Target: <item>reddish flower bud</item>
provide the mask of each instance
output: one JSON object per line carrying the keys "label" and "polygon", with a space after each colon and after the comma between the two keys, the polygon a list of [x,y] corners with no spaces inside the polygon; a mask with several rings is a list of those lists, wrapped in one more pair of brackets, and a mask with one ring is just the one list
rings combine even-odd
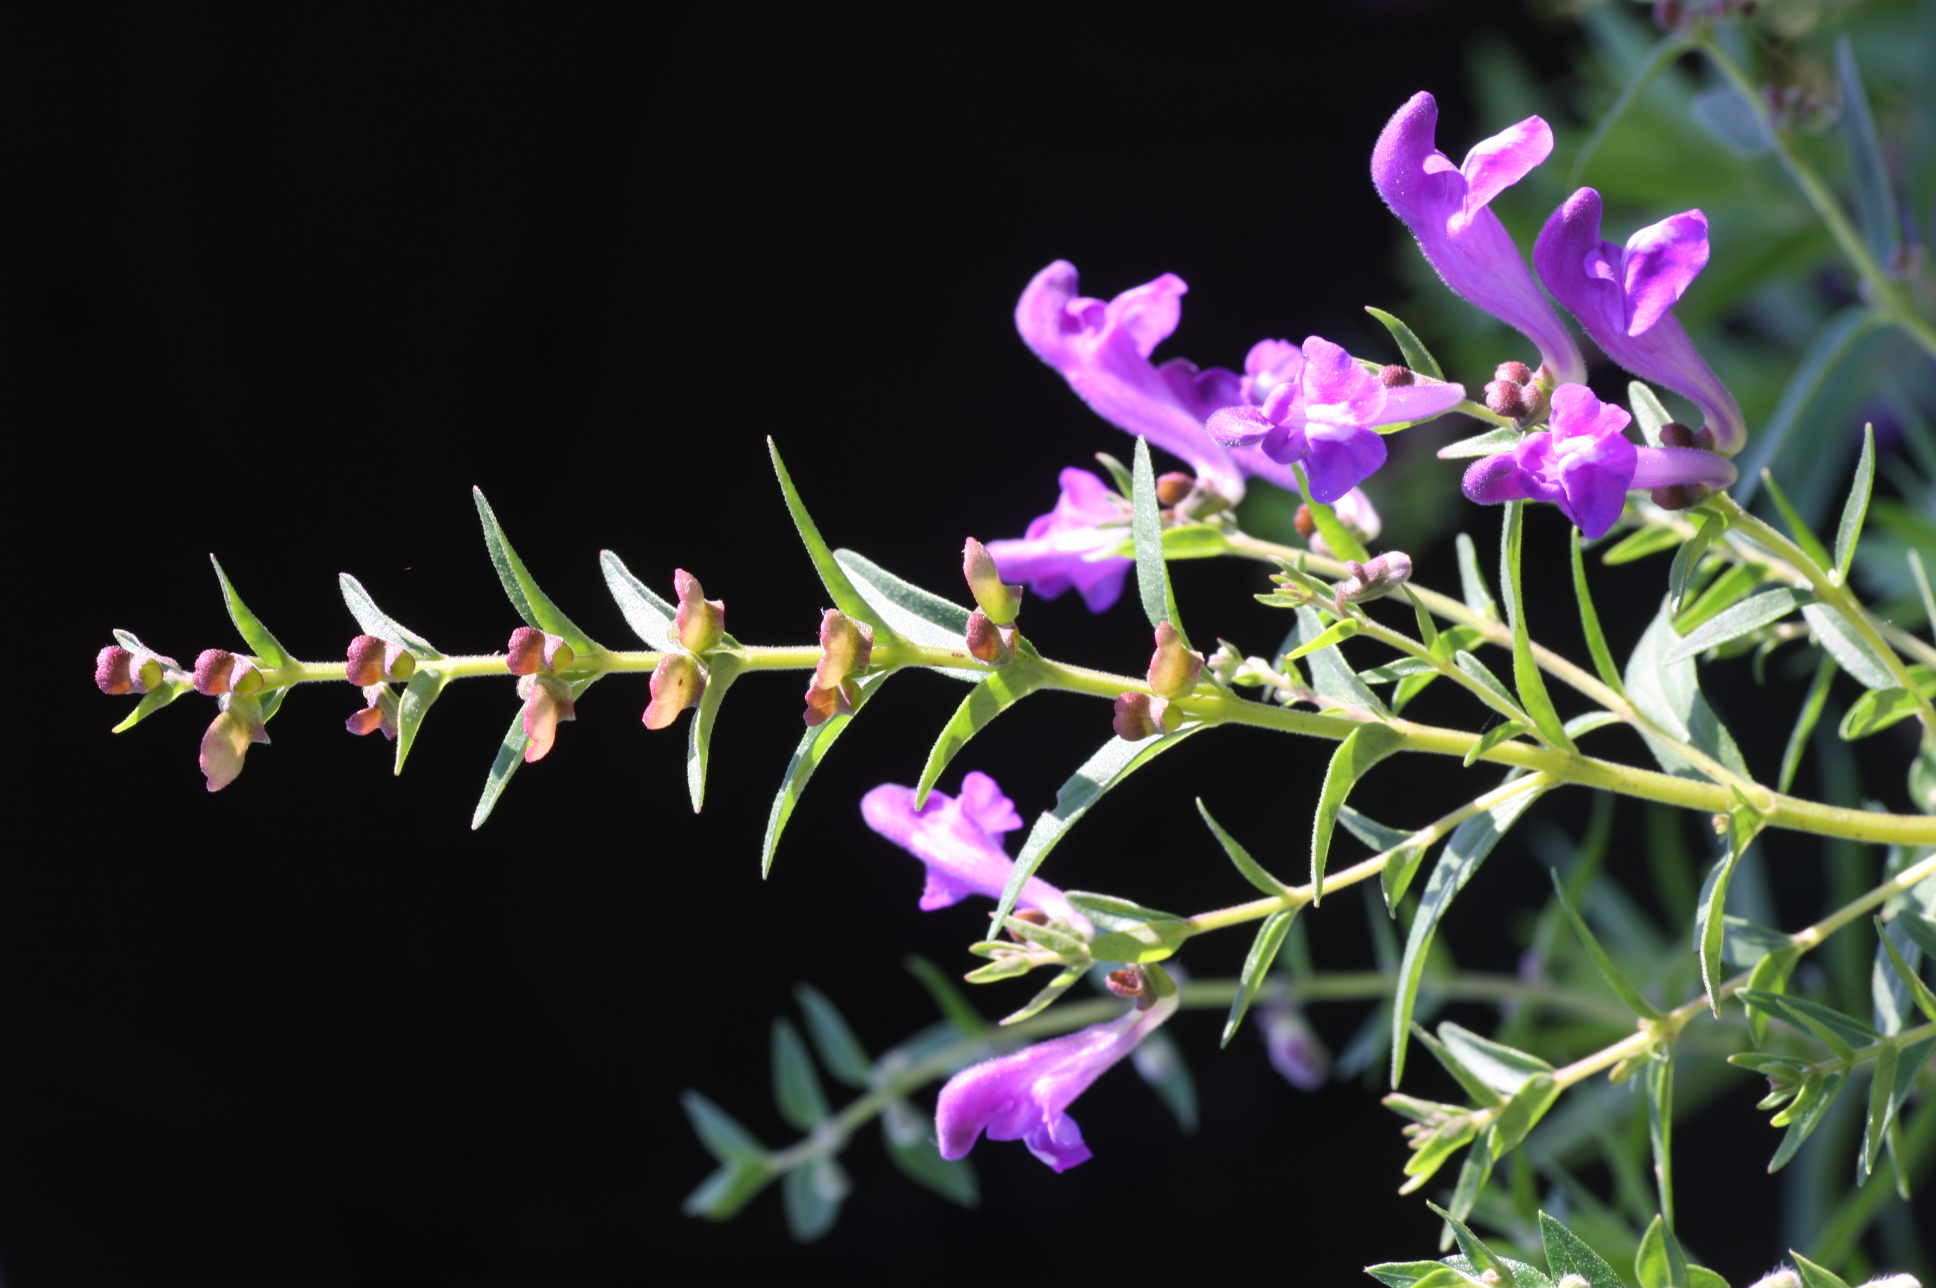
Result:
{"label": "reddish flower bud", "polygon": [[1125,693],[1115,700],[1112,726],[1117,736],[1127,741],[1137,741],[1162,732],[1172,732],[1181,725],[1182,713],[1162,698],[1140,693]]}
{"label": "reddish flower bud", "polygon": [[543,668],[543,653],[546,640],[545,632],[526,626],[517,628],[510,637],[507,649],[506,666],[512,674],[521,676],[535,673]]}
{"label": "reddish flower bud", "polygon": [[523,756],[525,763],[533,763],[541,759],[550,751],[555,740],[557,725],[562,721],[575,720],[575,709],[568,684],[554,675],[534,674],[522,678],[518,684],[519,695],[525,699],[522,722],[528,741]]}
{"label": "reddish flower bud", "polygon": [[1342,615],[1345,603],[1369,601],[1390,594],[1409,579],[1413,566],[1409,555],[1401,551],[1390,551],[1366,563],[1347,560],[1346,567],[1350,577],[1336,585],[1334,604],[1337,612]]}
{"label": "reddish flower bud", "polygon": [[997,627],[982,610],[978,607],[970,616],[966,630],[965,641],[968,652],[978,660],[995,666],[1005,665],[1013,660],[1013,644],[1014,628]]}
{"label": "reddish flower bud", "polygon": [[1178,505],[1187,498],[1195,487],[1195,480],[1192,475],[1182,472],[1170,472],[1156,478],[1156,495],[1161,506],[1172,507]]}
{"label": "reddish flower bud", "polygon": [[225,693],[229,690],[230,675],[236,661],[235,655],[221,649],[208,649],[198,655],[193,672],[193,685],[197,691],[206,695],[215,696]]}
{"label": "reddish flower bud", "polygon": [[1168,621],[1159,624],[1155,631],[1156,646],[1147,671],[1147,680],[1151,688],[1162,697],[1171,698],[1183,695],[1195,687],[1204,665],[1202,654],[1186,648],[1181,637]]}
{"label": "reddish flower bud", "polygon": [[1384,365],[1377,374],[1381,385],[1388,387],[1397,387],[1408,386],[1416,383],[1416,373],[1403,365]]}
{"label": "reddish flower bud", "polygon": [[207,791],[219,791],[233,781],[241,771],[245,754],[250,744],[270,742],[263,724],[259,702],[251,698],[232,698],[224,702],[223,709],[205,733],[200,749],[199,762],[207,780]]}
{"label": "reddish flower bud", "polygon": [[1307,539],[1313,536],[1317,531],[1315,522],[1308,504],[1300,504],[1294,517],[1294,525],[1298,533]]}
{"label": "reddish flower bud", "polygon": [[805,696],[806,708],[803,717],[805,724],[810,727],[817,726],[838,715],[851,713],[858,697],[858,688],[850,681],[844,681],[834,686],[826,688],[810,684]]}
{"label": "reddish flower bud", "polygon": [[724,602],[704,600],[702,585],[684,569],[677,569],[674,575],[674,585],[678,603],[675,619],[675,632],[681,646],[693,653],[703,653],[717,646],[724,633]]}
{"label": "reddish flower bud", "polygon": [[1003,584],[995,561],[980,542],[971,537],[965,542],[963,554],[963,571],[971,592],[981,609],[994,624],[1003,627],[1013,622],[1021,607],[1024,591],[1022,586]]}
{"label": "reddish flower bud", "polygon": [[1508,361],[1497,366],[1494,375],[1495,380],[1509,381],[1514,384],[1524,386],[1533,380],[1535,374],[1524,362]]}
{"label": "reddish flower bud", "polygon": [[373,635],[360,634],[351,641],[347,653],[346,681],[360,688],[366,688],[381,681],[384,677],[385,641]]}
{"label": "reddish flower bud", "polygon": [[661,657],[650,679],[651,700],[642,716],[647,728],[656,730],[669,726],[682,711],[698,702],[703,692],[706,680],[704,672],[691,657],[683,653],[669,653]]}
{"label": "reddish flower bud", "polygon": [[1485,406],[1495,414],[1517,421],[1526,416],[1527,406],[1524,387],[1514,382],[1502,379],[1488,383],[1485,387]]}
{"label": "reddish flower bud", "polygon": [[364,687],[363,694],[368,705],[346,720],[346,728],[353,734],[361,737],[380,730],[387,739],[395,741],[398,731],[398,705],[396,697],[386,683],[377,683]]}
{"label": "reddish flower bud", "polygon": [[1145,974],[1138,966],[1109,972],[1105,978],[1105,983],[1111,993],[1121,997],[1138,998],[1143,997],[1147,987]]}
{"label": "reddish flower bud", "polygon": [[852,619],[835,609],[824,610],[819,636],[821,651],[812,682],[814,688],[833,689],[850,676],[862,672],[870,665],[874,631],[870,625]]}
{"label": "reddish flower bud", "polygon": [[97,686],[104,694],[121,695],[133,691],[134,683],[132,673],[135,654],[118,645],[111,645],[104,648],[97,654],[95,676]]}
{"label": "reddish flower bud", "polygon": [[1650,489],[1650,498],[1655,505],[1663,510],[1676,511],[1688,509],[1701,503],[1709,494],[1709,490],[1699,483],[1683,483],[1660,486]]}

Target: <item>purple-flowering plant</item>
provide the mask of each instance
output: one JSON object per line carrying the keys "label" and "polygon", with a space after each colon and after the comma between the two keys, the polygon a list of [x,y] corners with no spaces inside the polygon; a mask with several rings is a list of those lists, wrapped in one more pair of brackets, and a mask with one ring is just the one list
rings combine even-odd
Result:
{"label": "purple-flowering plant", "polygon": [[1731,393],[1703,360],[1671,310],[1709,260],[1708,222],[1700,209],[1686,211],[1635,232],[1623,248],[1601,238],[1602,201],[1596,190],[1582,187],[1551,215],[1537,239],[1534,258],[1542,281],[1611,359],[1636,375],[1687,396],[1703,410],[1717,451],[1732,456],[1746,444],[1746,422]]}
{"label": "purple-flowering plant", "polygon": [[1311,335],[1299,350],[1282,341],[1265,341],[1254,348],[1246,364],[1246,392],[1265,391],[1256,404],[1223,407],[1210,416],[1206,429],[1211,438],[1232,449],[1255,450],[1285,466],[1303,462],[1308,475],[1311,499],[1327,504],[1338,500],[1384,464],[1388,450],[1374,427],[1428,419],[1451,409],[1465,398],[1461,385],[1427,381],[1387,386],[1339,345]]}
{"label": "purple-flowering plant", "polygon": [[1416,236],[1422,253],[1450,289],[1470,303],[1521,331],[1537,348],[1555,383],[1584,381],[1586,368],[1577,345],[1535,282],[1515,244],[1488,203],[1546,159],[1553,147],[1551,129],[1535,115],[1475,145],[1459,166],[1436,148],[1437,105],[1431,94],[1421,91],[1400,108],[1383,129],[1372,155],[1372,178],[1379,195]]}
{"label": "purple-flowering plant", "polygon": [[[923,911],[948,907],[974,893],[999,899],[1015,866],[1005,851],[1002,835],[1023,826],[1019,813],[990,776],[974,771],[965,776],[958,798],[933,789],[917,809],[914,788],[889,783],[875,788],[862,799],[862,813],[869,827],[925,863],[928,877],[919,905]],[[1062,891],[1033,876],[1025,884],[1014,906],[1021,909],[1036,909],[1054,919],[1068,922],[1087,931],[1091,924],[1071,907]]]}
{"label": "purple-flowering plant", "polygon": [[1600,401],[1585,385],[1562,385],[1553,395],[1549,429],[1528,435],[1511,451],[1482,458],[1469,467],[1461,484],[1467,498],[1482,505],[1526,498],[1555,504],[1589,539],[1603,535],[1620,516],[1628,490],[1685,484],[1723,487],[1734,481],[1736,471],[1725,458],[1694,447],[1639,448],[1624,435],[1632,417],[1623,409]]}
{"label": "purple-flowering plant", "polygon": [[936,1124],[941,1156],[954,1161],[967,1155],[984,1130],[991,1140],[1022,1140],[1035,1156],[1059,1173],[1093,1157],[1067,1108],[1106,1070],[1129,1054],[1177,1009],[1179,996],[1172,987],[1168,995],[1132,1009],[1120,1017],[971,1067],[954,1076],[944,1087],[937,1102]]}
{"label": "purple-flowering plant", "polygon": [[989,541],[985,548],[995,562],[1002,581],[1027,584],[1039,596],[1050,600],[1074,587],[1092,612],[1101,612],[1117,602],[1133,560],[1099,554],[1120,545],[1127,532],[1125,511],[1101,479],[1089,471],[1068,467],[1058,476],[1061,492],[1054,510],[1031,521],[1024,538]]}

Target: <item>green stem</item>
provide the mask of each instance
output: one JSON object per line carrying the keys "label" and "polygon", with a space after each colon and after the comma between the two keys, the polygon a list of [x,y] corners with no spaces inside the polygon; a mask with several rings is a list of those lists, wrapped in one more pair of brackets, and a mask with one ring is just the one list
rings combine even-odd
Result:
{"label": "green stem", "polygon": [[1885,1047],[1901,1048],[1936,1036],[1936,1022],[1929,1022],[1917,1027],[1881,1037],[1878,1041],[1854,1050],[1849,1057],[1832,1059],[1804,1067],[1799,1077],[1852,1070],[1860,1065],[1875,1059]]}
{"label": "green stem", "polygon": [[1867,286],[1872,306],[1905,331],[1931,356],[1936,358],[1936,327],[1920,314],[1876,260],[1826,184],[1792,146],[1791,141],[1775,127],[1761,94],[1710,32],[1702,34],[1695,43],[1756,114],[1779,159]]}

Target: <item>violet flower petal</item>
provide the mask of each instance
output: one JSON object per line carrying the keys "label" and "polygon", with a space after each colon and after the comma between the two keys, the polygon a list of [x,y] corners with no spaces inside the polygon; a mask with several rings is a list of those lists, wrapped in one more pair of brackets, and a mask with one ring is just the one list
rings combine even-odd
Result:
{"label": "violet flower petal", "polygon": [[1383,438],[1373,430],[1356,426],[1313,423],[1306,426],[1304,434],[1308,447],[1306,466],[1310,487],[1310,499],[1325,504],[1335,502],[1382,467],[1387,458],[1387,449]]}
{"label": "violet flower petal", "polygon": [[[910,852],[928,867],[928,882],[919,905],[924,911],[945,907],[975,893],[999,900],[1014,866],[998,834],[1020,826],[1019,816],[991,780],[983,778],[983,783],[964,782],[963,799],[954,798],[933,790],[921,809],[914,808],[914,789],[890,783],[867,792],[860,807],[871,829]],[[1016,907],[1036,909],[1086,929],[1090,923],[1071,907],[1062,892],[1038,878],[1029,878],[1016,902]],[[997,824],[992,832],[985,823]]]}
{"label": "violet flower petal", "polygon": [[1381,197],[1414,234],[1426,259],[1454,293],[1520,331],[1535,345],[1558,383],[1583,382],[1586,368],[1577,346],[1537,285],[1511,238],[1486,203],[1542,160],[1551,146],[1550,130],[1535,116],[1473,147],[1462,170],[1435,148],[1437,109],[1432,95],[1421,91],[1398,110],[1381,133],[1372,158],[1372,179]]}
{"label": "violet flower petal", "polygon": [[1133,1009],[1118,1018],[971,1067],[954,1076],[942,1089],[937,1104],[936,1126],[941,1156],[954,1161],[967,1155],[984,1130],[991,1140],[1022,1140],[1035,1156],[1059,1173],[1092,1157],[1068,1108],[1103,1072],[1126,1056],[1177,1009],[1179,998],[1173,993],[1141,1011]]}
{"label": "violet flower petal", "polygon": [[1637,463],[1631,486],[1637,489],[1693,483],[1717,490],[1731,486],[1738,479],[1738,472],[1730,460],[1714,452],[1695,447],[1636,447]]}
{"label": "violet flower petal", "polygon": [[1534,256],[1541,280],[1615,362],[1638,376],[1685,395],[1701,408],[1721,454],[1733,455],[1746,444],[1746,423],[1734,398],[1702,358],[1669,308],[1705,260],[1705,220],[1694,210],[1642,231],[1624,250],[1600,238],[1602,202],[1595,189],[1581,188],[1550,216],[1536,243]]}
{"label": "violet flower petal", "polygon": [[1039,596],[1049,600],[1074,587],[1092,612],[1104,611],[1120,598],[1132,560],[1112,557],[1090,560],[1089,555],[1119,546],[1127,529],[1121,526],[1106,528],[1099,526],[1122,517],[1103,480],[1087,470],[1064,469],[1059,476],[1061,492],[1055,510],[1032,521],[1024,538],[991,541],[985,544],[1004,582],[1027,585]]}

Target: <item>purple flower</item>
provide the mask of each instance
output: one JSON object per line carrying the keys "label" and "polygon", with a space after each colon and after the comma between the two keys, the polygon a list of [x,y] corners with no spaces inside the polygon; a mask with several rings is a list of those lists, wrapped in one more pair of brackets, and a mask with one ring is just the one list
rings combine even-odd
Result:
{"label": "purple flower", "polygon": [[1372,177],[1379,194],[1416,237],[1427,260],[1456,294],[1520,331],[1535,344],[1556,383],[1584,381],[1585,366],[1577,346],[1534,281],[1512,239],[1487,203],[1546,159],[1552,148],[1551,130],[1535,115],[1474,146],[1460,167],[1435,148],[1437,106],[1431,94],[1420,91],[1393,116],[1380,135],[1372,158]]}
{"label": "purple flower", "polygon": [[974,1066],[954,1076],[944,1087],[937,1103],[937,1131],[942,1157],[952,1160],[966,1156],[984,1130],[991,1140],[1022,1140],[1035,1156],[1059,1173],[1092,1157],[1067,1107],[1104,1072],[1127,1055],[1176,1010],[1180,998],[1173,992],[1142,1010],[1132,1009],[1120,1017]]}
{"label": "purple flower", "polygon": [[1535,264],[1548,290],[1571,311],[1608,356],[1632,373],[1683,394],[1702,408],[1719,452],[1732,456],[1746,443],[1745,419],[1731,394],[1705,363],[1670,310],[1706,264],[1709,254],[1707,220],[1696,208],[1637,231],[1623,248],[1601,239],[1602,199],[1594,189],[1581,188],[1550,217],[1535,243]]}
{"label": "purple flower", "polygon": [[1056,261],[1036,275],[1018,301],[1015,317],[1020,336],[1043,361],[1058,370],[1081,397],[1105,420],[1190,463],[1202,483],[1234,503],[1243,497],[1245,476],[1258,476],[1287,489],[1296,487],[1292,472],[1252,450],[1231,451],[1207,437],[1202,425],[1213,410],[1246,400],[1246,380],[1223,368],[1203,370],[1181,357],[1153,366],[1148,355],[1177,328],[1185,282],[1169,273],[1106,301],[1078,296],[1078,271],[1066,261]]}
{"label": "purple flower", "polygon": [[1282,999],[1273,999],[1264,1007],[1259,1030],[1266,1045],[1269,1061],[1278,1072],[1300,1090],[1314,1091],[1322,1087],[1329,1077],[1332,1061],[1331,1054],[1292,1003]]}
{"label": "purple flower", "polygon": [[[931,791],[921,809],[914,808],[915,789],[891,784],[876,787],[862,799],[865,822],[876,832],[910,852],[927,866],[927,883],[918,906],[924,911],[947,907],[974,893],[1000,899],[1014,866],[1005,851],[1000,835],[1022,827],[1020,815],[992,778],[976,771],[965,776],[958,799],[937,791]],[[1091,924],[1070,906],[1061,891],[1032,876],[1022,890],[1015,907],[1038,909],[1053,919],[1068,921],[1087,932]]]}
{"label": "purple flower", "polygon": [[1004,582],[1027,583],[1037,595],[1051,599],[1074,587],[1092,612],[1104,611],[1119,599],[1133,559],[1115,557],[1089,558],[1093,554],[1119,546],[1129,531],[1123,522],[1126,516],[1101,479],[1086,470],[1068,468],[1059,475],[1061,493],[1054,510],[1031,521],[1024,538],[992,541],[985,546]]}
{"label": "purple flower", "polygon": [[1620,515],[1628,490],[1691,483],[1723,488],[1734,481],[1736,471],[1724,457],[1696,448],[1638,448],[1623,435],[1632,417],[1619,407],[1603,403],[1584,385],[1563,385],[1553,393],[1549,430],[1527,435],[1512,451],[1482,458],[1467,470],[1462,484],[1466,497],[1479,504],[1495,504],[1519,498],[1553,502],[1591,539],[1603,535]]}
{"label": "purple flower", "polygon": [[1311,335],[1299,351],[1283,341],[1264,341],[1251,350],[1242,391],[1256,398],[1256,405],[1226,406],[1209,416],[1208,436],[1227,447],[1255,450],[1283,465],[1304,461],[1312,499],[1327,504],[1338,500],[1384,464],[1387,447],[1372,427],[1425,419],[1450,409],[1465,398],[1462,385],[1429,382],[1387,387],[1340,346]]}

